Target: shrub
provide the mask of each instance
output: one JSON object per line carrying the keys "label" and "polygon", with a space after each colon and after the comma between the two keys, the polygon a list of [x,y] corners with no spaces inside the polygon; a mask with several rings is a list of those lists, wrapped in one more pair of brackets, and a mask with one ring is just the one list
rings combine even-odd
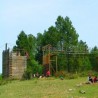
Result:
{"label": "shrub", "polygon": [[55,73],[54,76],[57,77],[62,77],[60,76],[65,77],[66,76],[66,72],[64,71],[59,71]]}
{"label": "shrub", "polygon": [[22,78],[22,80],[27,80],[31,79],[31,72],[28,70],[26,70],[23,75]]}
{"label": "shrub", "polygon": [[69,73],[65,71],[58,71],[60,72],[55,73],[55,77],[62,77],[68,79],[73,79],[78,78],[78,74],[74,73]]}
{"label": "shrub", "polygon": [[2,80],[2,74],[0,74],[0,80]]}
{"label": "shrub", "polygon": [[89,75],[94,76],[98,76],[98,72],[91,70],[87,71],[84,71],[79,73],[79,76],[82,77],[87,77]]}

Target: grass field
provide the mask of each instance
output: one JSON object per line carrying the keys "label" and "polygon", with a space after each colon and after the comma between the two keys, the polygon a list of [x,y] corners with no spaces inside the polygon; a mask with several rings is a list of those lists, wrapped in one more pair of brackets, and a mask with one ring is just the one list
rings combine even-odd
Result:
{"label": "grass field", "polygon": [[[86,80],[86,78],[82,78],[66,80],[67,79],[62,80],[53,78],[49,78],[47,79],[37,79],[21,81],[15,80],[10,83],[3,85],[0,86],[0,98],[98,98],[98,83],[90,84],[85,84],[82,82],[85,82]],[[82,91],[86,92],[82,94],[81,91]],[[84,84],[80,84],[82,83]]]}

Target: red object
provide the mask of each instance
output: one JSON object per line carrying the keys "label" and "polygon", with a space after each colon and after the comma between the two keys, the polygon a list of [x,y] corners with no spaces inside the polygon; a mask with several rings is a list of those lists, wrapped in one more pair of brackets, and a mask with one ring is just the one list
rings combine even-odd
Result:
{"label": "red object", "polygon": [[93,81],[96,82],[98,81],[97,77],[94,77]]}
{"label": "red object", "polygon": [[50,77],[48,76],[50,76],[50,71],[47,71],[46,76]]}

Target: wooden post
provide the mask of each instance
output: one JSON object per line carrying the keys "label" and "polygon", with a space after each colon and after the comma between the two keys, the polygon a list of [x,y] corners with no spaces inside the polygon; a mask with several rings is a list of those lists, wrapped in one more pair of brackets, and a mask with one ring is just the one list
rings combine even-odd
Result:
{"label": "wooden post", "polygon": [[44,60],[44,49],[43,52],[43,66],[45,61]]}
{"label": "wooden post", "polygon": [[58,71],[57,62],[57,54],[56,57],[56,73]]}
{"label": "wooden post", "polygon": [[48,53],[49,59],[49,71],[51,75],[51,70],[50,59],[50,45],[49,47],[49,55]]}

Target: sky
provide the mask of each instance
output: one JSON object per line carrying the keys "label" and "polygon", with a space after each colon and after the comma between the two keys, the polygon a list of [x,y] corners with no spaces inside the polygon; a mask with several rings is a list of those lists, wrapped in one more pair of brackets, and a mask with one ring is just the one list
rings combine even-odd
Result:
{"label": "sky", "polygon": [[72,22],[72,23],[76,30],[79,35],[79,40],[82,40],[87,43],[88,46],[91,47],[98,46],[98,0],[0,0],[0,73],[2,73],[2,52],[5,48],[5,43],[8,43],[8,47],[11,49],[14,46],[17,39],[17,37],[22,30],[27,34],[32,34],[36,37],[38,32],[43,33],[45,29],[46,31],[51,25],[55,26],[55,24],[56,20],[59,15],[63,17],[64,19],[67,15],[69,17]]}

